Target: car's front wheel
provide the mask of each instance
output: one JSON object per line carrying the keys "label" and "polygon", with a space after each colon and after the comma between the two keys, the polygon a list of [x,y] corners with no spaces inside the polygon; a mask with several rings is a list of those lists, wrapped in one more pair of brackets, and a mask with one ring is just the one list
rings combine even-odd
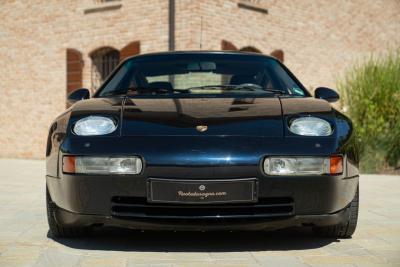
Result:
{"label": "car's front wheel", "polygon": [[55,213],[58,209],[57,205],[53,202],[49,193],[47,186],[46,187],[46,200],[47,216],[49,228],[50,232],[53,237],[64,237],[68,238],[75,237],[80,237],[85,236],[89,234],[89,229],[86,227],[74,227],[66,226],[60,222],[57,222],[55,218]]}
{"label": "car's front wheel", "polygon": [[359,203],[359,188],[357,187],[356,193],[349,207],[350,216],[346,222],[341,224],[329,226],[320,227],[316,227],[312,230],[319,236],[331,238],[350,238],[354,233],[356,229],[358,219]]}

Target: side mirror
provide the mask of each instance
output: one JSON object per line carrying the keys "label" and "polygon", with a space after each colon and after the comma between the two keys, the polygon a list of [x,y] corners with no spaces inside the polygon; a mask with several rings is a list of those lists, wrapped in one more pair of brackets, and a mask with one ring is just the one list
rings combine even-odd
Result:
{"label": "side mirror", "polygon": [[85,88],[81,88],[74,91],[68,95],[67,100],[68,105],[70,106],[76,102],[81,100],[88,99],[90,98],[90,94],[89,90]]}
{"label": "side mirror", "polygon": [[340,98],[338,93],[334,90],[329,88],[323,87],[318,87],[315,91],[315,98],[323,99],[327,101],[332,103],[338,101],[339,99]]}

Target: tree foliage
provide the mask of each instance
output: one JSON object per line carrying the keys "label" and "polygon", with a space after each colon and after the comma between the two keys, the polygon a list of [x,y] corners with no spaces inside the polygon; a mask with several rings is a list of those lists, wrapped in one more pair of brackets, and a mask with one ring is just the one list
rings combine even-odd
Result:
{"label": "tree foliage", "polygon": [[381,172],[385,171],[389,168],[395,169],[400,167],[400,56],[400,49],[390,53],[383,57],[372,57],[363,63],[355,66],[351,70],[347,72],[343,79],[338,82],[338,87],[342,97],[342,105],[348,114],[352,119],[359,137],[361,148],[361,165],[362,171],[369,172]]}

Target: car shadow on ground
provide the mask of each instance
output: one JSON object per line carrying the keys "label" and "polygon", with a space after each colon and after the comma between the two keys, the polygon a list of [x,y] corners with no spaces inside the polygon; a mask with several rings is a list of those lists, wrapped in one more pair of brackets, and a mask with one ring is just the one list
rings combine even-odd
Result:
{"label": "car shadow on ground", "polygon": [[228,252],[251,251],[274,251],[303,250],[319,248],[327,245],[333,242],[341,242],[336,239],[322,238],[315,236],[310,229],[304,228],[293,228],[275,231],[257,232],[161,232],[147,231],[143,232],[126,229],[112,228],[101,228],[95,230],[90,237],[70,239],[62,238],[52,238],[48,232],[48,237],[59,243],[71,248],[91,250],[118,251],[162,252]]}

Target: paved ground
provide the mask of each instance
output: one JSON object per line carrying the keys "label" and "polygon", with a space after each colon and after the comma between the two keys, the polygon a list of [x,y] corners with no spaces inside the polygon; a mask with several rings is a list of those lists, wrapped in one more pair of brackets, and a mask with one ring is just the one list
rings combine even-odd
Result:
{"label": "paved ground", "polygon": [[2,159],[0,165],[0,266],[108,266],[192,266],[286,266],[290,267],[303,266],[400,266],[400,176],[363,175],[361,179],[361,210],[358,229],[353,238],[346,240],[318,239],[308,230],[296,229],[263,233],[143,233],[126,230],[108,229],[97,231],[95,237],[78,240],[54,240],[49,236],[45,213],[44,187],[44,161],[6,160]]}

